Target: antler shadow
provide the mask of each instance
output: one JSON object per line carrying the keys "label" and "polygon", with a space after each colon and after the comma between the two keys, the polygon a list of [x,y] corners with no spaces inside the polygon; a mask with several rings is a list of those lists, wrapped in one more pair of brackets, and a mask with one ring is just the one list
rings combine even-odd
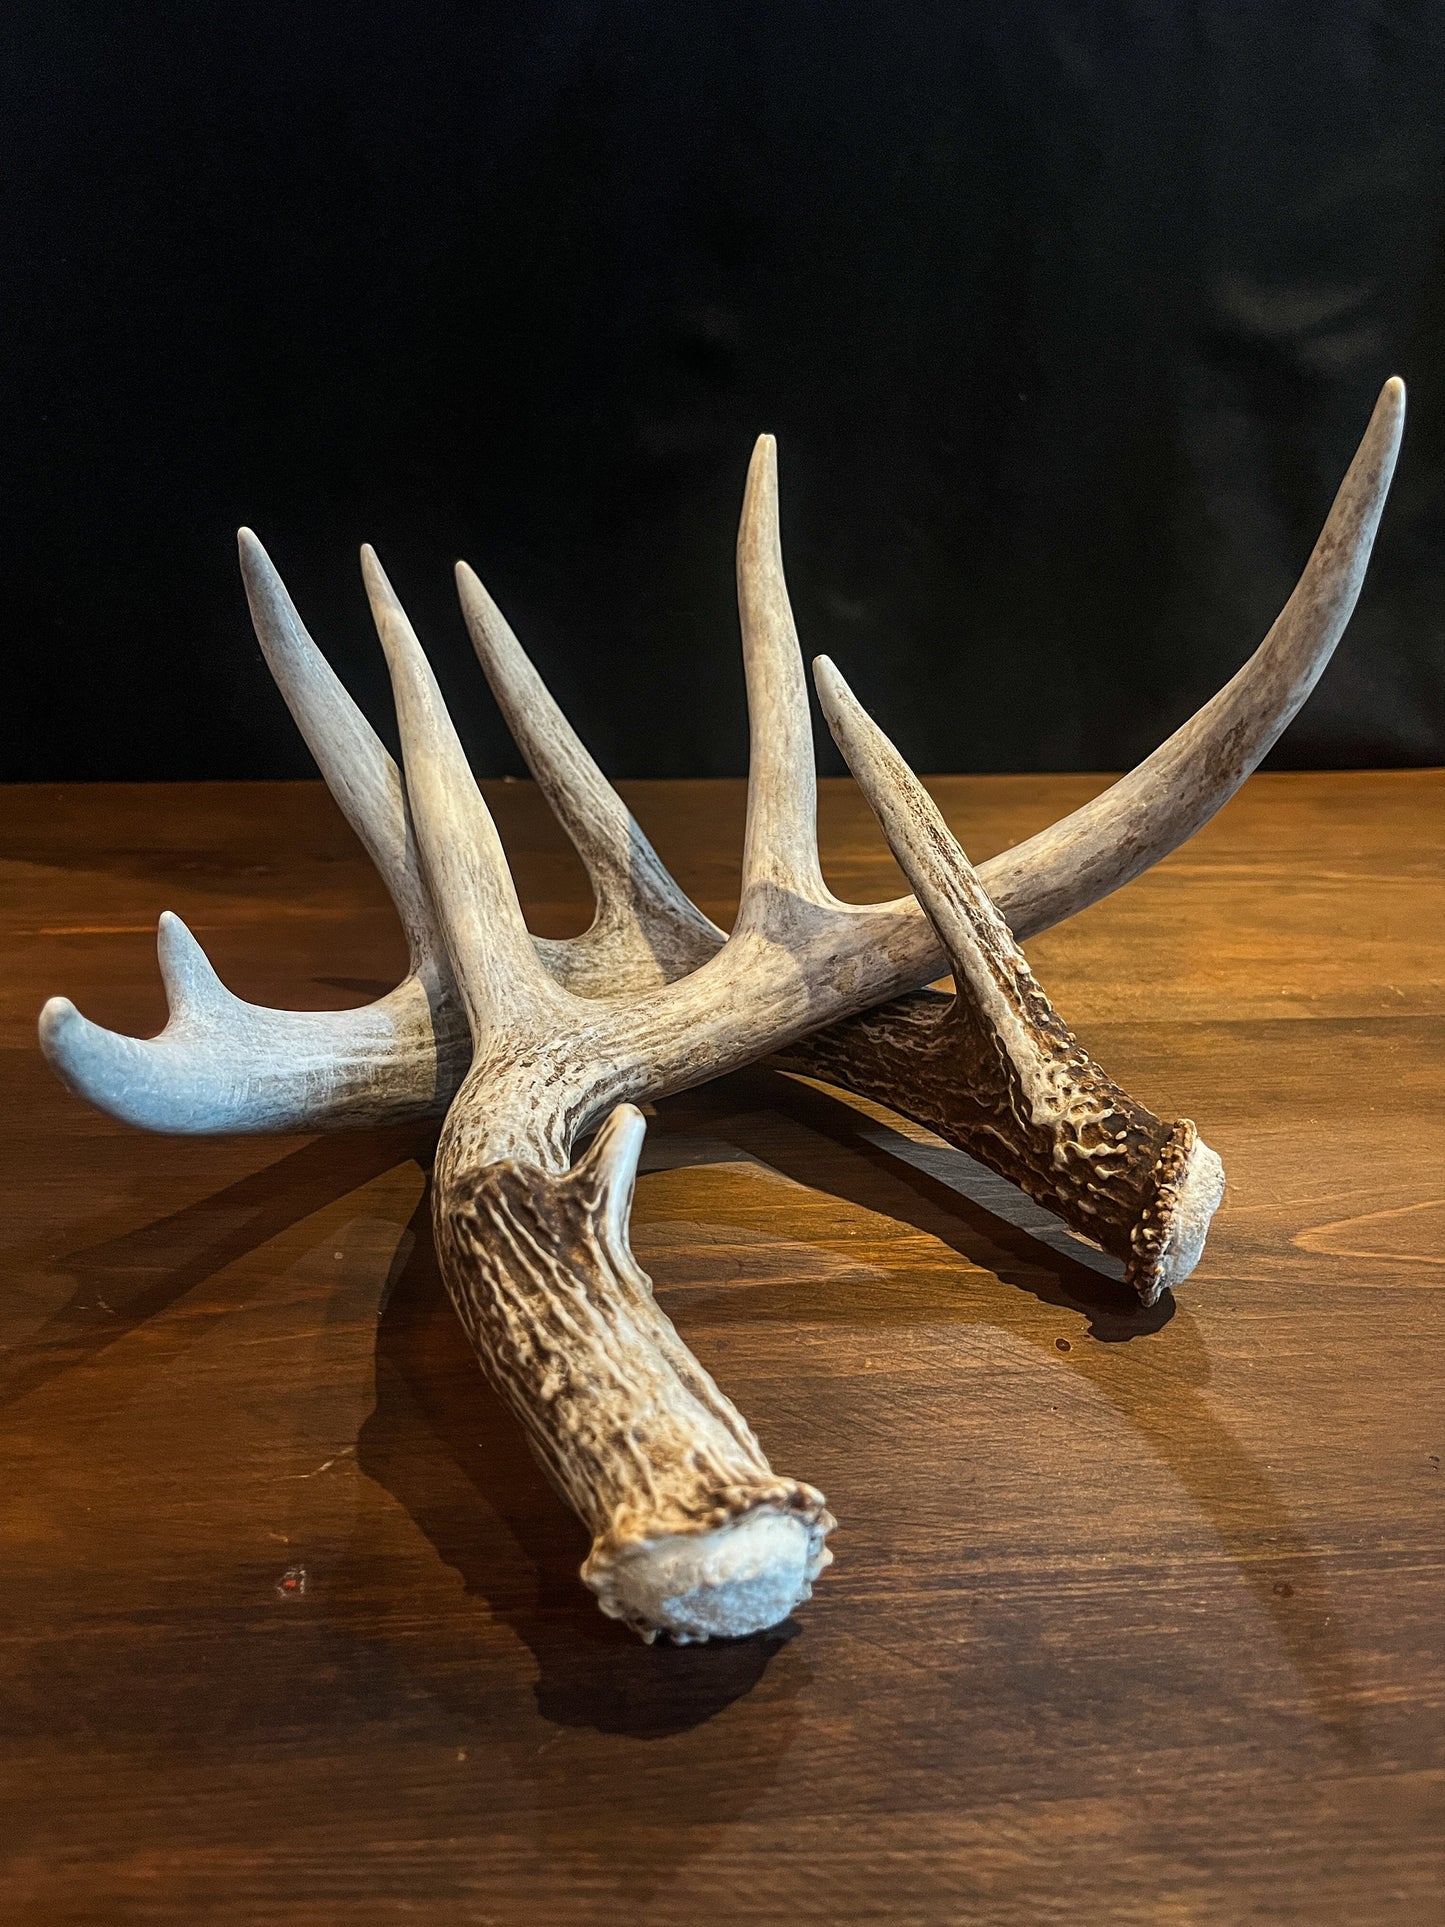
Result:
{"label": "antler shadow", "polygon": [[650,1650],[597,1613],[575,1579],[587,1538],[539,1469],[516,1422],[484,1380],[448,1300],[430,1235],[430,1199],[423,1196],[412,1221],[409,1253],[392,1284],[377,1330],[376,1403],[357,1436],[359,1469],[395,1498],[442,1558],[528,1648],[537,1662],[536,1703],[543,1718],[557,1725],[652,1739],[696,1728],[754,1689],[777,1653],[799,1632],[795,1621],[746,1639]]}
{"label": "antler shadow", "polygon": [[[1168,1295],[1146,1310],[1129,1289],[1017,1228],[911,1161],[915,1148],[909,1139],[862,1115],[848,1101],[790,1077],[754,1068],[665,1102],[655,1138],[660,1153],[670,1134],[720,1136],[788,1179],[927,1232],[968,1260],[971,1274],[959,1280],[958,1322],[988,1326],[1038,1350],[1053,1370],[1063,1366],[1084,1376],[1188,1492],[1267,1616],[1321,1723],[1347,1757],[1360,1760],[1367,1753],[1360,1690],[1321,1560],[1304,1531],[1293,1521],[1263,1467],[1216,1415],[1205,1395],[1210,1373],[1208,1352],[1195,1317]],[[748,1291],[711,1301],[709,1316],[719,1322],[796,1317],[797,1294]],[[1084,1324],[1065,1357],[1025,1310],[1027,1297],[1077,1314]],[[1160,1335],[1168,1327],[1167,1369],[1143,1370],[1120,1350]],[[811,1288],[806,1310],[811,1319],[829,1315]],[[836,1316],[856,1318],[857,1306],[838,1299]],[[954,1156],[947,1163],[962,1175],[966,1160]],[[931,1296],[925,1315],[937,1319],[937,1299]]]}

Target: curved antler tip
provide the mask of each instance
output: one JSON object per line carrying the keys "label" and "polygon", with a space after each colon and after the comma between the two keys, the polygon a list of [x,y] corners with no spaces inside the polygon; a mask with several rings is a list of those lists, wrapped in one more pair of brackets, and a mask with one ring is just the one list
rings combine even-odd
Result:
{"label": "curved antler tip", "polygon": [[267,551],[252,529],[244,525],[237,530],[238,557],[242,573],[248,585],[254,584],[257,579],[279,580]]}
{"label": "curved antler tip", "polygon": [[624,1101],[614,1107],[596,1131],[589,1149],[574,1167],[574,1174],[596,1184],[610,1238],[624,1251],[627,1247],[627,1224],[647,1123],[639,1108]]}
{"label": "curved antler tip", "polygon": [[615,1106],[597,1130],[587,1156],[587,1162],[604,1169],[613,1180],[622,1175],[631,1176],[635,1171],[646,1130],[646,1120],[641,1110],[629,1102],[621,1102]]}
{"label": "curved antler tip", "polygon": [[77,1024],[84,1025],[86,1021],[71,1000],[62,996],[52,996],[44,1005],[39,1015],[38,1029],[41,1048],[49,1058],[62,1050],[67,1033],[73,1034]]}
{"label": "curved antler tip", "polygon": [[157,946],[163,969],[167,960],[200,948],[198,942],[183,919],[176,913],[164,909],[157,919]]}
{"label": "curved antler tip", "polygon": [[50,997],[38,1017],[38,1035],[41,1051],[53,1071],[70,1090],[116,1115],[115,1098],[125,1088],[125,1069],[117,1066],[117,1057],[124,1055],[125,1047],[136,1048],[135,1040],[123,1040],[87,1019],[67,997]]}
{"label": "curved antler tip", "polygon": [[183,919],[176,913],[164,909],[158,917],[157,930],[158,953],[163,967],[168,959],[198,953],[204,955],[200,944]]}
{"label": "curved antler tip", "polygon": [[186,1015],[195,1020],[202,1020],[235,1003],[233,996],[221,983],[203,947],[182,919],[174,913],[165,910],[158,919],[157,956],[168,1005],[173,1015]]}
{"label": "curved antler tip", "polygon": [[474,569],[464,560],[457,560],[454,570],[457,589],[464,612],[482,616],[490,616],[495,610],[495,604],[484,584]]}
{"label": "curved antler tip", "polygon": [[359,550],[363,582],[368,596],[374,603],[379,600],[400,609],[399,600],[373,546],[369,543],[362,543]]}
{"label": "curved antler tip", "polygon": [[749,464],[748,481],[748,494],[762,487],[768,487],[775,492],[777,483],[777,440],[772,434],[764,433],[757,437]]}
{"label": "curved antler tip", "polygon": [[756,590],[764,580],[781,577],[782,566],[779,524],[779,486],[775,437],[764,433],[757,438],[748,466],[738,531],[737,547],[740,598]]}
{"label": "curved antler tip", "polygon": [[1406,408],[1406,385],[1400,376],[1391,376],[1383,385],[1373,411],[1370,427],[1377,434],[1383,428],[1397,448],[1402,433]]}
{"label": "curved antler tip", "polygon": [[831,712],[848,703],[856,703],[856,699],[846,679],[827,655],[820,655],[813,660],[814,681],[820,701],[826,712]]}

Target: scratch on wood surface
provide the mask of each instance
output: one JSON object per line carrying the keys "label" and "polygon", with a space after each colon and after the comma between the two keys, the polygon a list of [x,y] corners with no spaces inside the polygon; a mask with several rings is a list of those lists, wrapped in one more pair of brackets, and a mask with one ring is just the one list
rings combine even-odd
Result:
{"label": "scratch on wood surface", "polygon": [[356,1447],[352,1445],[344,1448],[337,1454],[325,1461],[312,1471],[291,1476],[296,1480],[308,1480],[320,1475],[342,1460],[354,1456]]}

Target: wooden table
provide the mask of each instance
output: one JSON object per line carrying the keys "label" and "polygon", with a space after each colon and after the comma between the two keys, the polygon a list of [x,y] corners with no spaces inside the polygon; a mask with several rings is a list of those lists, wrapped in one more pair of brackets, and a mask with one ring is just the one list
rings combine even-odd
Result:
{"label": "wooden table", "polygon": [[[337,1139],[168,1140],[129,1133],[64,1094],[37,1056],[32,1022],[44,994],[63,990],[101,1022],[150,1032],[162,1016],[151,932],[163,907],[187,917],[232,988],[260,1002],[333,1005],[371,997],[401,970],[402,947],[378,885],[316,785],[14,788],[5,794],[4,1366],[0,1371],[0,1918],[9,1923],[796,1923],[1428,1923],[1445,1919],[1445,775],[1409,773],[1260,778],[1173,862],[1029,948],[1043,982],[1101,1062],[1158,1110],[1192,1115],[1223,1156],[1232,1188],[1197,1275],[1145,1317],[1070,1245],[1031,1238],[967,1163],[877,1112],[767,1071],[745,1073],[659,1107],[636,1200],[635,1247],[688,1341],[755,1423],[776,1466],[822,1485],[840,1519],[836,1563],[795,1623],[737,1645],[649,1650],[600,1616],[574,1576],[585,1543],[477,1376],[432,1259],[419,1132]],[[725,920],[741,842],[740,784],[632,785],[630,799],[688,889]],[[564,935],[586,920],[580,874],[528,785],[489,788],[537,930]],[[1085,798],[1094,778],[943,779],[934,787],[972,854],[983,858]],[[829,873],[844,895],[891,892],[897,876],[850,785],[823,786]]]}

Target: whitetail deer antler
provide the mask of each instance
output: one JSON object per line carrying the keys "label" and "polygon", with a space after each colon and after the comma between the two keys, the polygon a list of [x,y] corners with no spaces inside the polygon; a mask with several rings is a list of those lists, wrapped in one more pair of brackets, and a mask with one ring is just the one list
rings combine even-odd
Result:
{"label": "whitetail deer antler", "polygon": [[[225,990],[179,918],[162,917],[158,951],[172,1017],[159,1037],[142,1041],[87,1022],[66,998],[51,999],[41,1016],[41,1047],[73,1090],[115,1116],[151,1129],[178,1132],[320,1130],[443,1114],[465,1071],[470,1045],[417,865],[400,777],[387,753],[311,641],[258,541],[243,530],[240,555],[257,632],[271,669],[336,798],[376,861],[408,930],[412,972],[386,999],[357,1011],[293,1013],[247,1005]],[[1388,381],[1298,586],[1263,642],[1230,683],[1133,772],[1051,827],[981,866],[980,880],[1020,941],[1071,915],[1137,876],[1195,833],[1257,767],[1317,683],[1355,606],[1394,466],[1404,419],[1404,384]],[[583,938],[560,943],[535,940],[538,953],[558,980],[583,994],[606,994],[675,978],[722,945],[723,935],[688,902],[562,716],[479,581],[459,564],[459,588],[472,637],[518,744],[591,873],[599,914]],[[892,997],[927,982],[946,966],[934,932],[922,912],[903,906],[912,933],[901,946]],[[744,594],[783,596],[781,565],[755,546]],[[918,1001],[902,996],[896,1015],[907,1044]],[[873,1026],[880,1051],[888,1047],[889,1025]]]}
{"label": "whitetail deer antler", "polygon": [[[527,934],[500,845],[419,645],[373,556],[365,557],[367,584],[392,679],[415,836],[473,1037],[474,1059],[443,1126],[435,1164],[434,1213],[442,1271],[486,1369],[527,1428],[540,1459],[595,1535],[583,1575],[607,1611],[644,1631],[692,1639],[771,1625],[807,1593],[825,1558],[830,1518],[817,1491],[773,1475],[749,1429],[679,1342],[627,1248],[626,1216],[642,1129],[631,1100],[677,1090],[749,1061],[830,1016],[872,1004],[897,973],[896,950],[911,922],[900,906],[846,907],[828,894],[818,866],[811,746],[801,663],[786,601],[755,585],[754,553],[776,550],[776,485],[770,442],[754,458],[744,511],[742,624],[753,733],[742,898],[735,929],[717,953],[679,980],[623,996],[583,998],[550,977]],[[573,1141],[610,1111],[594,1150],[570,1167]]]}
{"label": "whitetail deer antler", "polygon": [[814,663],[819,696],[832,732],[948,953],[957,993],[916,1006],[906,1032],[893,1005],[829,1026],[779,1060],[872,1096],[924,1124],[1002,1175],[1126,1265],[1126,1277],[1147,1307],[1194,1269],[1225,1186],[1222,1166],[1188,1119],[1166,1124],[1119,1088],[1079,1045],[1036,982],[1018,945],[926,791],[826,657]]}
{"label": "whitetail deer antler", "polygon": [[[527,1428],[542,1462],[595,1535],[584,1575],[606,1610],[644,1632],[689,1639],[771,1625],[810,1589],[832,1520],[813,1488],[774,1477],[746,1425],[678,1340],[627,1249],[626,1218],[642,1125],[631,1099],[664,1095],[741,1065],[935,975],[966,940],[944,917],[944,944],[913,898],[869,908],[842,904],[825,889],[818,864],[811,743],[802,670],[781,570],[772,443],[764,437],[753,459],[739,540],[739,591],[753,739],[742,900],[733,934],[697,968],[677,974],[718,936],[680,895],[557,712],[525,686],[532,672],[479,587],[462,582],[488,672],[527,721],[519,736],[598,881],[597,946],[543,946],[528,937],[499,843],[421,650],[373,555],[363,557],[368,590],[391,674],[406,767],[405,787],[302,631],[263,559],[248,555],[248,586],[262,583],[260,626],[286,693],[342,803],[381,864],[412,938],[413,976],[379,1006],[329,1018],[336,1062],[318,1021],[315,1057],[289,1085],[264,1013],[239,1004],[225,1017],[230,1061],[211,1112],[200,1073],[171,1128],[224,1128],[220,1114],[265,1128],[416,1114],[439,1102],[460,1008],[471,1032],[471,1059],[438,1144],[434,1207],[443,1274],[486,1368]],[[1259,757],[1317,676],[1355,595],[1398,439],[1399,392],[1387,391],[1300,587],[1253,662],[1196,720],[1115,790],[1014,854],[1016,916],[1036,928],[1136,874],[1211,813]],[[56,1000],[41,1019],[52,1061],[82,1089],[91,1064],[121,1075],[97,1086],[108,1109],[165,1116],[167,1085],[116,1045]],[[973,939],[1004,953],[997,931],[974,901]],[[202,1022],[150,1045],[194,1052]],[[589,1154],[570,1166],[572,1144],[611,1111]],[[1141,1287],[1166,1275],[1166,1248]],[[1043,1074],[1018,1053],[1016,1076]],[[144,1077],[144,1106],[127,1094]]]}

